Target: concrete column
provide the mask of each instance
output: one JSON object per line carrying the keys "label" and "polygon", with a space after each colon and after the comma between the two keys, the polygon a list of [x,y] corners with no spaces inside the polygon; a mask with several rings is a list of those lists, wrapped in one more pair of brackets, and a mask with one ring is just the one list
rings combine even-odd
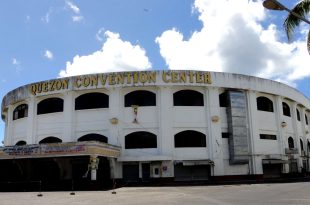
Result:
{"label": "concrete column", "polygon": [[13,109],[12,105],[10,105],[8,106],[7,117],[7,125],[6,136],[6,140],[5,144],[6,146],[10,145],[14,145],[12,144],[13,142],[13,128],[14,130],[13,123]]}
{"label": "concrete column", "polygon": [[97,156],[93,155],[91,156],[90,157],[90,162],[89,166],[91,171],[91,179],[92,181],[96,181],[97,179],[97,171],[99,162],[99,158]]}
{"label": "concrete column", "polygon": [[250,149],[250,165],[251,163],[250,169],[250,173],[255,175],[257,174],[261,174],[263,173],[261,160],[257,155],[257,150],[260,150],[256,147],[257,141],[256,139],[259,134],[259,130],[257,126],[257,115],[256,117],[257,109],[257,104],[256,100],[257,96],[255,91],[249,91],[247,92],[248,110],[249,130],[249,137],[250,141],[249,145]]}
{"label": "concrete column", "polygon": [[4,138],[3,142],[4,146],[7,146],[9,143],[9,134],[8,136],[9,128],[8,117],[8,113],[5,113],[5,127],[4,134]]}
{"label": "concrete column", "polygon": [[64,101],[64,120],[65,126],[62,138],[64,142],[70,142],[75,140],[75,138],[73,135],[74,130],[73,130],[75,126],[73,126],[73,121],[75,113],[75,104],[74,99],[73,92],[68,92],[67,95],[63,95],[65,96]]}
{"label": "concrete column", "polygon": [[38,143],[35,141],[36,137],[36,124],[37,112],[37,108],[35,98],[36,97],[32,96],[27,100],[28,105],[28,109],[27,126],[27,144],[33,144]]}
{"label": "concrete column", "polygon": [[120,131],[120,126],[121,120],[120,122],[121,117],[120,110],[122,110],[122,103],[120,103],[122,100],[120,90],[120,88],[114,87],[116,88],[113,87],[109,93],[109,129],[110,135],[108,136],[110,145],[111,144],[121,146],[121,140],[119,135]]}
{"label": "concrete column", "polygon": [[276,96],[275,99],[275,110],[276,118],[277,134],[277,138],[280,151],[280,152],[281,155],[285,155],[285,150],[286,138],[284,132],[284,128],[281,126],[282,120],[283,122],[282,117],[283,113],[282,102],[283,100],[281,96]]}
{"label": "concrete column", "polygon": [[[295,102],[293,102],[292,107],[292,124],[293,128],[294,136],[292,136],[294,140],[294,147],[298,149],[298,153],[300,153],[300,144],[298,132],[298,128],[297,123],[298,123],[297,116],[297,110],[296,112],[297,107],[297,103]],[[297,159],[298,168],[298,172],[302,171],[301,170],[302,162],[302,160],[299,154],[295,154],[295,155],[294,159]]]}
{"label": "concrete column", "polygon": [[297,149],[298,147],[298,136],[297,121],[298,123],[297,116],[297,111],[296,113],[297,104],[298,103],[294,102],[292,104],[292,115],[291,113],[292,120],[292,124],[294,136],[292,136],[294,140],[295,146]]}
{"label": "concrete column", "polygon": [[159,147],[159,151],[162,155],[171,156],[173,155],[174,145],[174,138],[172,130],[173,130],[173,100],[171,99],[173,95],[170,88],[166,87],[160,87],[159,89],[157,106],[159,110],[158,114],[159,116],[159,134],[158,138],[160,137],[159,143],[161,141],[160,145],[158,142]]}
{"label": "concrete column", "polygon": [[[206,115],[207,129],[208,127],[207,134],[207,150],[208,148],[210,158],[214,161],[215,165],[213,171],[214,169],[214,176],[219,176],[224,175],[223,149],[221,131],[221,126],[219,98],[219,93],[218,88],[212,87],[206,91],[205,96],[205,103]],[[217,122],[216,118],[220,119]]]}

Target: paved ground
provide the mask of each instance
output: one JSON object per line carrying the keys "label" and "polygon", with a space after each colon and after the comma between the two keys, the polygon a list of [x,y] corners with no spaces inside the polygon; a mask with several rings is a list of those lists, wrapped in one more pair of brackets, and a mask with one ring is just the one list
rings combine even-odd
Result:
{"label": "paved ground", "polygon": [[118,193],[114,194],[109,191],[87,192],[76,192],[75,195],[70,195],[70,192],[42,192],[43,196],[38,198],[37,192],[1,193],[0,194],[0,205],[100,205],[159,205],[163,204],[176,205],[223,205],[264,205],[262,204],[271,205],[279,204],[284,205],[295,205],[310,204],[310,182],[300,182],[302,183],[271,184],[237,185],[209,186],[179,187],[134,187],[122,188],[115,190]]}

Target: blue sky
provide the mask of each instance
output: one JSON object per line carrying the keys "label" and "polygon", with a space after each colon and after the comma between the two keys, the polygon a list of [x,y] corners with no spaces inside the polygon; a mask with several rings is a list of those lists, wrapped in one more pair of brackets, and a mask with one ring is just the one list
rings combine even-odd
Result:
{"label": "blue sky", "polygon": [[[310,70],[308,64],[310,59],[305,47],[306,33],[310,28],[303,24],[296,31],[294,42],[288,43],[282,27],[282,22],[286,14],[285,12],[269,11],[263,8],[261,1],[241,0],[133,0],[129,1],[123,0],[26,0],[2,0],[0,4],[0,93],[1,100],[8,91],[29,83],[61,77],[96,72],[104,72],[128,70],[171,69],[192,69],[242,73],[281,81],[295,87],[310,98]],[[283,4],[291,7],[298,1],[282,0]],[[4,134],[4,123],[0,121],[0,141]]]}

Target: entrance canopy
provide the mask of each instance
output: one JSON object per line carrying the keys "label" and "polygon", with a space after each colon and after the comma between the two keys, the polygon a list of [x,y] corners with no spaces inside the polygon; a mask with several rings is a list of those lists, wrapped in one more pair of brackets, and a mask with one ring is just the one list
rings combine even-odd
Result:
{"label": "entrance canopy", "polygon": [[116,158],[120,156],[120,147],[104,143],[92,141],[86,141],[82,142],[74,142],[60,143],[38,144],[18,146],[12,146],[0,147],[0,159],[9,159],[30,158],[55,157],[91,155],[101,156],[105,157]]}

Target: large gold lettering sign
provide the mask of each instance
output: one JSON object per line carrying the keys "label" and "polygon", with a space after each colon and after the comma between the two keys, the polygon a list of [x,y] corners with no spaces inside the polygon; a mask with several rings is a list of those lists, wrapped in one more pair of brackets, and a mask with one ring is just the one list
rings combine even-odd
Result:
{"label": "large gold lettering sign", "polygon": [[39,93],[45,93],[54,91],[58,91],[66,89],[68,89],[69,83],[69,79],[57,79],[59,80],[54,80],[43,82],[38,83],[30,85],[30,92],[34,95],[38,94]]}
{"label": "large gold lettering sign", "polygon": [[29,90],[33,95],[44,94],[50,92],[72,89],[77,90],[89,88],[98,88],[114,86],[121,85],[127,86],[132,85],[145,85],[168,84],[212,84],[211,76],[210,72],[194,71],[143,71],[141,72],[124,72],[116,73],[98,74],[77,76],[69,78],[52,80],[43,82],[36,83],[29,86]]}

